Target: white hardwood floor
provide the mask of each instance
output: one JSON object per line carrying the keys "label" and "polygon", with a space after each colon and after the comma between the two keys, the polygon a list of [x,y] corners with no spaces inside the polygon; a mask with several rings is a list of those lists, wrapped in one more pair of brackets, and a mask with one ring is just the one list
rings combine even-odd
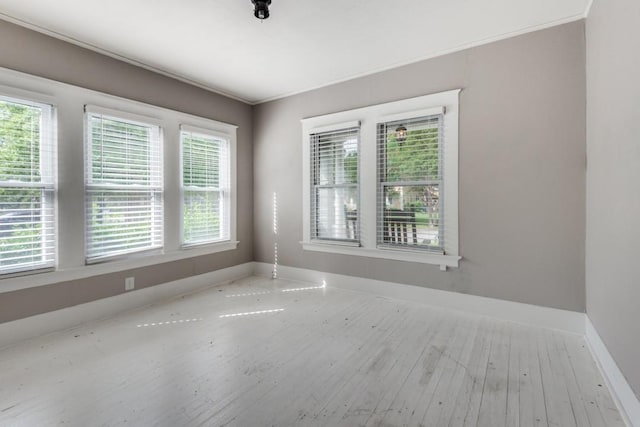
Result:
{"label": "white hardwood floor", "polygon": [[623,423],[582,337],[365,294],[301,283],[253,277],[60,333],[38,338],[0,351],[0,426],[241,426],[622,426]]}

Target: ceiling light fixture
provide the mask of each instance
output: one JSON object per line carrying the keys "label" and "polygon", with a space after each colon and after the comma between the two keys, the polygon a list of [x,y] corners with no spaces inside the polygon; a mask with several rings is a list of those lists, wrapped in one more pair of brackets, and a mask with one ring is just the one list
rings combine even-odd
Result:
{"label": "ceiling light fixture", "polygon": [[254,16],[262,21],[270,17],[268,6],[271,4],[271,0],[250,0],[254,6]]}

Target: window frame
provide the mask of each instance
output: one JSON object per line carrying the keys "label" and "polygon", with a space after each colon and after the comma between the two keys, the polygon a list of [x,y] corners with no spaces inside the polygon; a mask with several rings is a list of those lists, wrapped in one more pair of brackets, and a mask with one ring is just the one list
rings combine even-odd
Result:
{"label": "window frame", "polygon": [[[349,246],[360,246],[360,214],[357,215],[355,223],[354,238],[352,239],[325,238],[319,237],[317,232],[318,224],[317,220],[313,223],[313,218],[317,208],[317,190],[324,188],[355,188],[357,195],[357,206],[360,207],[360,146],[361,142],[360,125],[360,121],[351,121],[312,129],[308,137],[311,150],[309,159],[310,163],[310,177],[309,175],[311,197],[310,195],[311,210],[309,219],[310,225],[311,241],[319,243],[326,243]],[[348,184],[330,184],[324,185],[316,183],[317,175],[315,177],[316,167],[319,167],[319,159],[310,157],[320,154],[319,149],[315,148],[320,142],[317,135],[328,134],[342,131],[347,132],[356,128],[356,146],[358,155],[357,162],[357,175],[356,183]]]}
{"label": "window frame", "polygon": [[[302,119],[303,194],[303,239],[301,243],[304,250],[414,262],[439,265],[442,271],[449,267],[459,267],[458,196],[458,143],[459,99],[460,89],[443,92],[314,117]],[[439,110],[443,115],[443,127],[445,141],[441,149],[443,154],[444,181],[443,206],[444,213],[443,226],[447,237],[444,242],[443,253],[426,250],[417,250],[413,248],[381,247],[377,243],[378,211],[378,181],[377,124],[400,120],[405,120],[432,115]],[[315,130],[338,125],[350,121],[359,121],[361,127],[359,152],[360,194],[361,224],[360,247],[353,247],[311,240],[310,207],[310,136]]]}
{"label": "window frame", "polygon": [[[164,157],[163,153],[164,147],[163,129],[161,121],[154,118],[119,110],[86,104],[84,108],[84,148],[85,152],[84,161],[85,178],[84,182],[85,220],[84,232],[85,244],[84,256],[86,265],[147,254],[157,254],[163,250],[165,237],[164,190]],[[89,244],[91,237],[89,231],[89,210],[88,206],[90,192],[102,189],[106,191],[119,190],[123,193],[134,191],[153,193],[153,197],[159,197],[159,211],[162,216],[159,221],[159,231],[154,229],[157,221],[152,221],[152,230],[150,234],[150,246],[134,250],[111,251],[110,253],[89,257]],[[152,132],[149,151],[150,155],[156,151],[157,157],[157,176],[153,177],[154,171],[151,171],[151,179],[148,185],[102,184],[92,184],[91,170],[93,165],[92,150],[93,144],[91,131],[90,118],[97,115],[130,124],[146,126],[150,128]],[[156,207],[150,203],[151,215],[154,216]],[[156,244],[153,236],[158,233],[161,239]],[[150,170],[155,166],[150,162],[149,166]]]}
{"label": "window frame", "polygon": [[[378,168],[377,183],[377,233],[376,237],[377,247],[383,249],[425,251],[444,254],[446,245],[441,244],[437,246],[425,245],[411,245],[400,243],[386,242],[383,236],[386,218],[384,204],[385,191],[386,187],[401,187],[438,185],[440,196],[440,200],[444,201],[445,176],[439,173],[438,179],[421,179],[410,182],[404,181],[386,181],[387,169],[387,155],[386,138],[388,134],[386,130],[389,124],[397,125],[402,123],[408,126],[411,121],[420,120],[429,121],[437,117],[438,131],[438,167],[441,172],[444,168],[444,150],[445,140],[443,136],[445,107],[417,112],[377,123],[376,143],[377,149],[376,164]],[[439,228],[438,232],[439,240],[446,242],[444,222],[445,215],[445,203],[439,203]],[[385,129],[385,142],[381,141],[380,129]],[[424,113],[420,117],[419,113]]]}
{"label": "window frame", "polygon": [[[179,138],[180,154],[179,158],[180,190],[180,245],[181,249],[188,249],[196,247],[211,246],[226,244],[235,240],[235,183],[236,168],[235,167],[235,128],[230,133],[230,129],[224,130],[218,130],[185,124],[180,124],[179,129]],[[184,221],[185,209],[185,203],[184,194],[185,190],[184,179],[184,157],[183,132],[187,132],[198,135],[207,136],[224,140],[226,144],[227,157],[224,167],[227,177],[227,182],[225,187],[219,186],[217,191],[222,193],[222,201],[221,218],[226,218],[226,235],[222,229],[221,232],[222,238],[202,241],[188,242],[185,239]],[[195,190],[211,192],[215,190]]]}
{"label": "window frame", "polygon": [[[236,204],[237,182],[235,174],[237,125],[220,121],[208,116],[196,115],[157,105],[150,104],[0,67],[0,92],[7,96],[52,105],[56,112],[55,124],[54,172],[56,195],[55,227],[56,261],[54,268],[27,271],[23,273],[0,275],[0,294],[13,291],[102,275],[180,260],[237,250],[240,243],[237,239],[236,228]],[[162,250],[126,255],[99,263],[85,264],[85,216],[84,181],[85,177],[84,156],[85,119],[82,108],[88,104],[147,117],[154,117],[163,124],[165,142],[163,147],[164,165],[164,246]],[[231,146],[231,241],[221,243],[184,248],[180,247],[179,214],[180,199],[179,152],[179,127],[181,123],[219,131],[227,132],[232,135]]]}
{"label": "window frame", "polygon": [[[17,181],[10,180],[0,187],[7,188],[38,189],[44,192],[49,192],[50,204],[48,208],[51,212],[52,221],[41,220],[42,228],[48,230],[42,236],[51,235],[53,248],[51,255],[51,259],[17,268],[9,268],[0,272],[0,279],[23,276],[54,271],[57,267],[58,257],[58,237],[57,214],[58,193],[57,170],[57,106],[52,97],[39,93],[16,88],[10,86],[0,85],[0,99],[5,101],[40,108],[45,106],[47,115],[42,117],[43,128],[48,128],[47,134],[41,130],[40,146],[41,150],[39,170],[48,170],[48,182],[31,183],[22,185]],[[47,162],[42,162],[42,148],[46,144],[49,148],[44,150],[47,156]]]}

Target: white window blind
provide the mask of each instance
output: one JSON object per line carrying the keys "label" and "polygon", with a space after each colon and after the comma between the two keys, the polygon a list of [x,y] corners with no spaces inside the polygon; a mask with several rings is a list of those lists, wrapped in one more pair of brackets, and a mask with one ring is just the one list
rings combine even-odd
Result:
{"label": "white window blind", "polygon": [[377,203],[378,207],[377,234],[377,243],[379,247],[404,249],[418,249],[442,252],[444,247],[443,176],[443,113],[429,116],[379,123],[377,127],[378,186]]}
{"label": "white window blind", "polygon": [[356,244],[360,241],[359,213],[359,127],[348,127],[350,128],[332,130],[310,134],[311,181],[311,239]]}
{"label": "white window blind", "polygon": [[86,186],[86,262],[98,261],[105,258],[160,248],[163,244],[163,187],[161,133],[159,126],[124,114],[108,114],[101,110],[86,106],[86,168],[85,172]]}
{"label": "white window blind", "polygon": [[54,211],[55,190],[54,186],[55,172],[55,141],[54,108],[49,105],[0,96],[0,274],[4,274],[37,269],[50,268],[55,265],[55,224]]}
{"label": "white window blind", "polygon": [[230,150],[228,138],[208,131],[182,126],[180,136],[182,151],[182,194],[183,198],[182,213],[183,234],[182,239],[184,246],[195,245],[230,240]]}

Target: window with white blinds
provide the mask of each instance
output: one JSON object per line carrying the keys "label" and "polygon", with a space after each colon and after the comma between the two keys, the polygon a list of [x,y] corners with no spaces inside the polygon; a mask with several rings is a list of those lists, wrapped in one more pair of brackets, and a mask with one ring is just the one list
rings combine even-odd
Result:
{"label": "window with white blinds", "polygon": [[304,250],[440,265],[441,269],[457,267],[460,259],[458,233],[458,131],[459,89],[309,118],[302,119],[303,162],[302,205],[303,237],[302,246]]}
{"label": "window with white blinds", "polygon": [[180,134],[182,162],[182,246],[196,245],[230,240],[230,141],[226,136],[202,129],[193,128],[182,125]]}
{"label": "window with white blinds", "polygon": [[9,97],[0,96],[0,275],[54,267],[55,263],[55,185],[55,135],[54,110],[52,106]]}
{"label": "window with white blinds", "polygon": [[131,115],[90,106],[86,106],[86,168],[85,172],[86,186],[86,238],[85,257],[87,262],[95,262],[106,258],[161,248],[163,244],[163,184],[161,130],[159,126],[151,121]]}
{"label": "window with white blinds", "polygon": [[310,134],[311,210],[311,239],[357,244],[360,238],[358,214],[359,202],[359,136],[360,130],[358,126],[325,131]]}
{"label": "window with white blinds", "polygon": [[443,138],[442,125],[443,113],[429,116],[379,123],[377,129],[378,184],[377,201],[377,241],[379,246],[391,248],[420,249],[442,252],[444,247],[443,206],[441,202],[444,185],[443,176],[442,143]]}

